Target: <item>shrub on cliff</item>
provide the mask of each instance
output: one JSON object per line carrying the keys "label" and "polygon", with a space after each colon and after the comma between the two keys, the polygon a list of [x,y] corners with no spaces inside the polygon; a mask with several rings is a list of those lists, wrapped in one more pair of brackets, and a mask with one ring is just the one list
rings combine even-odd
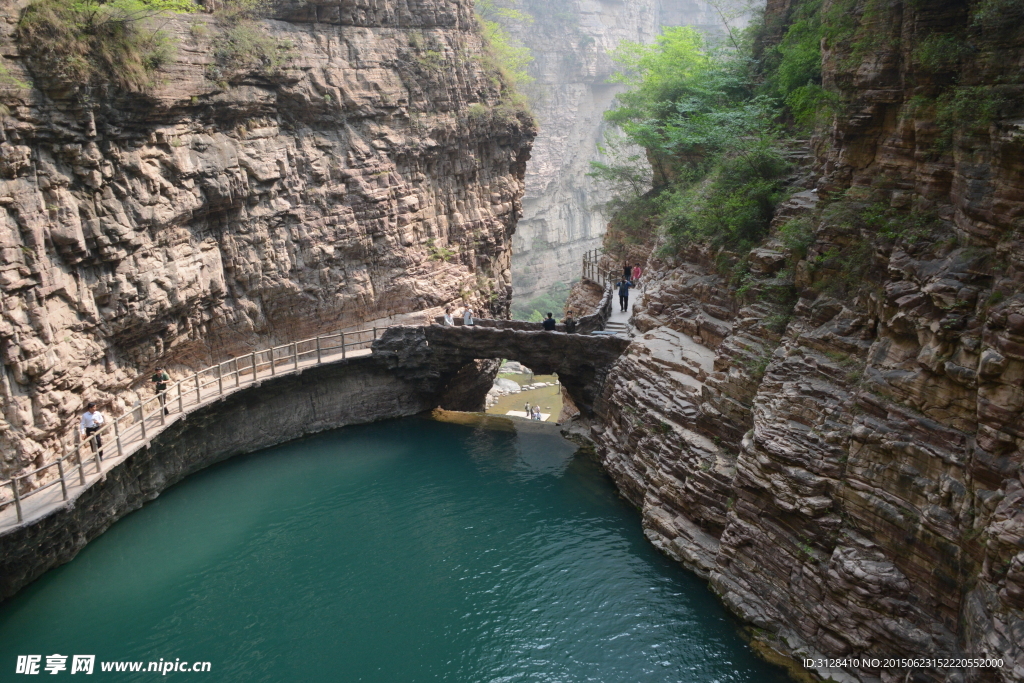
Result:
{"label": "shrub on cliff", "polygon": [[[758,91],[746,49],[713,44],[695,29],[683,27],[668,29],[652,46],[625,42],[613,55],[621,69],[616,79],[630,87],[605,117],[619,127],[629,141],[644,148],[654,168],[652,194],[618,198],[608,206],[615,211],[609,230],[629,242],[645,241],[641,233],[651,225],[658,225],[676,248],[697,240],[731,248],[752,244],[766,234],[775,205],[782,196],[782,180],[790,168],[777,148],[779,108],[773,99]],[[622,185],[622,176],[635,177],[627,163],[594,164],[594,176]]]}
{"label": "shrub on cliff", "polygon": [[277,74],[291,58],[291,42],[275,39],[258,20],[269,14],[272,3],[268,0],[226,0],[217,5],[214,15],[220,20],[222,30],[213,41],[215,64],[208,68],[207,76],[212,80],[224,84],[244,74],[255,73],[270,76]]}
{"label": "shrub on cliff", "polygon": [[190,0],[115,0],[108,2],[97,0],[36,0],[25,9],[19,21],[15,36],[37,73],[66,85],[82,87],[99,87],[110,85],[130,90],[143,90],[154,85],[157,69],[172,57],[174,49],[173,41],[157,24],[155,19],[160,15],[172,12],[191,12],[197,8]]}
{"label": "shrub on cliff", "polygon": [[483,67],[493,74],[497,85],[502,88],[502,99],[508,104],[523,110],[528,109],[523,95],[524,88],[534,80],[527,70],[533,59],[530,49],[514,38],[508,29],[513,25],[527,26],[533,22],[533,16],[515,7],[515,0],[505,0],[501,2],[494,0],[477,0],[475,4],[476,15],[484,41],[485,53],[483,57]]}

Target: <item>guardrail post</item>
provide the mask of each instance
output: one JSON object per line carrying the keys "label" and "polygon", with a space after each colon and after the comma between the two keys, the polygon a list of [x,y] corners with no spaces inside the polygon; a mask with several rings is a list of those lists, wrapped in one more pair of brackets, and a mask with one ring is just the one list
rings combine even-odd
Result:
{"label": "guardrail post", "polygon": [[240,384],[240,373],[238,365],[238,358],[233,359],[235,379],[235,387],[237,388]]}
{"label": "guardrail post", "polygon": [[57,464],[60,477],[61,486],[62,490],[63,500],[68,500],[68,495],[64,472],[63,463],[63,459],[58,459]]}
{"label": "guardrail post", "polygon": [[[119,428],[118,421],[116,418],[113,423],[114,429],[115,440],[119,457],[123,455],[123,448]],[[143,418],[143,422],[145,421],[144,412],[145,410],[141,411]]]}
{"label": "guardrail post", "polygon": [[346,354],[345,333],[341,332],[341,342],[342,358],[344,359],[346,358]]}
{"label": "guardrail post", "polygon": [[183,395],[182,388],[183,382],[179,381],[177,384],[178,406],[179,413],[184,413],[183,400]]}
{"label": "guardrail post", "polygon": [[271,376],[276,376],[276,366],[274,356],[275,356],[274,347],[272,347],[269,351],[270,366],[271,372]]}
{"label": "guardrail post", "polygon": [[86,478],[84,472],[84,463],[82,462],[81,451],[81,445],[79,444],[75,449],[75,456],[78,466],[80,477],[80,484],[85,486]]}
{"label": "guardrail post", "polygon": [[293,350],[292,356],[294,367],[297,371],[298,367],[298,359],[297,342],[292,342]]}
{"label": "guardrail post", "polygon": [[376,340],[377,338],[377,328],[375,325],[373,328],[373,339]]}
{"label": "guardrail post", "polygon": [[218,384],[218,389],[219,395],[223,395],[223,379],[222,364],[217,364]]}
{"label": "guardrail post", "polygon": [[[146,419],[144,407],[144,404],[140,404],[140,412],[141,418],[140,422],[141,430],[141,437],[144,442],[147,439],[146,424]],[[118,438],[118,445],[120,445],[120,441]]]}
{"label": "guardrail post", "polygon": [[[85,483],[84,469],[81,462],[80,451],[76,451],[81,484],[84,485]],[[62,437],[59,440],[61,448],[61,457],[65,459],[69,457],[67,446]]]}
{"label": "guardrail post", "polygon": [[320,364],[322,361],[322,354],[321,349],[320,336],[318,335],[315,340],[316,344],[316,354],[317,364]]}
{"label": "guardrail post", "polygon": [[201,400],[201,390],[200,385],[199,372],[196,372],[194,376],[195,380],[196,396],[196,401],[197,407]]}
{"label": "guardrail post", "polygon": [[254,383],[257,378],[257,372],[256,353],[252,351],[251,355],[251,359],[253,378],[252,377]]}
{"label": "guardrail post", "polygon": [[11,482],[16,508],[18,522],[23,521],[23,514],[21,504],[20,495],[17,483],[17,477],[12,477]]}

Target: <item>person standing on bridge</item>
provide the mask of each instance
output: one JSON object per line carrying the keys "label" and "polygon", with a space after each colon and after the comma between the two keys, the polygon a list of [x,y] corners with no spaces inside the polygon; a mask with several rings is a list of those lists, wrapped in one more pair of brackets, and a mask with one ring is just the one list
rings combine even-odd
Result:
{"label": "person standing on bridge", "polygon": [[632,278],[633,284],[635,287],[642,273],[642,271],[639,262],[632,268]]}
{"label": "person standing on bridge", "polygon": [[551,312],[548,312],[545,319],[542,322],[543,329],[547,331],[554,331],[556,328],[556,323]]}
{"label": "person standing on bridge", "polygon": [[620,308],[621,312],[626,312],[628,308],[628,304],[629,288],[633,286],[631,282],[628,278],[624,278],[615,284],[618,290]]}
{"label": "person standing on bridge", "polygon": [[463,319],[466,326],[470,326],[474,325],[473,312],[471,308],[467,306],[464,311]]}
{"label": "person standing on bridge", "polygon": [[566,314],[565,320],[564,318],[563,322],[565,326],[565,333],[572,334],[576,332],[576,322],[573,318],[571,311]]}
{"label": "person standing on bridge", "polygon": [[100,435],[96,434],[104,424],[105,420],[103,415],[97,410],[95,402],[89,402],[81,419],[80,428],[82,433],[88,441],[91,438],[93,450],[102,458],[102,443]]}
{"label": "person standing on bridge", "polygon": [[163,367],[158,367],[150,381],[154,383],[160,404],[163,409],[164,415],[170,415],[166,405],[166,398],[167,382],[170,381],[170,377]]}
{"label": "person standing on bridge", "polygon": [[452,315],[452,311],[451,307],[446,307],[445,312],[443,325],[448,326],[454,326],[454,320]]}

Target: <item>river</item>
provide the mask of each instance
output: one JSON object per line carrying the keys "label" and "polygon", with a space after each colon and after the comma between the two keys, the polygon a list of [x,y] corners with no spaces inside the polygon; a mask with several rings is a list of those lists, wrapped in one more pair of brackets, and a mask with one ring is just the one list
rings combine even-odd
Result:
{"label": "river", "polygon": [[643,537],[638,513],[618,497],[610,480],[549,424],[491,418],[475,425],[411,418],[342,429],[234,459],[196,474],[114,525],[68,564],[50,572],[0,608],[0,680],[13,680],[17,655],[41,654],[40,674],[49,654],[96,655],[96,680],[156,680],[158,673],[103,674],[103,661],[209,661],[210,673],[171,672],[166,680],[301,682],[366,681],[397,683],[417,681],[490,682],[786,681],[782,671],[757,659],[738,634],[737,626],[702,582],[659,553]]}

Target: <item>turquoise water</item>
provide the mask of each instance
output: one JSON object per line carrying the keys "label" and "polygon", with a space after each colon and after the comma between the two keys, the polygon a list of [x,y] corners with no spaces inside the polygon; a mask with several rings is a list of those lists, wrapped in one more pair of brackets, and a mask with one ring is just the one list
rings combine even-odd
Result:
{"label": "turquoise water", "polygon": [[[17,655],[92,654],[100,661],[160,660],[210,661],[211,673],[169,673],[167,680],[302,682],[337,681],[411,682],[416,681],[492,682],[785,681],[781,671],[758,660],[738,636],[735,625],[704,584],[661,555],[642,537],[639,514],[618,497],[610,481],[549,426],[524,424],[516,433],[414,418],[340,430],[231,460],[195,475],[121,521],[85,548],[73,562],[50,572],[0,609],[0,680],[36,680],[13,675]],[[160,674],[101,673],[97,664],[93,680],[155,680]],[[59,680],[43,672],[39,680]]]}

